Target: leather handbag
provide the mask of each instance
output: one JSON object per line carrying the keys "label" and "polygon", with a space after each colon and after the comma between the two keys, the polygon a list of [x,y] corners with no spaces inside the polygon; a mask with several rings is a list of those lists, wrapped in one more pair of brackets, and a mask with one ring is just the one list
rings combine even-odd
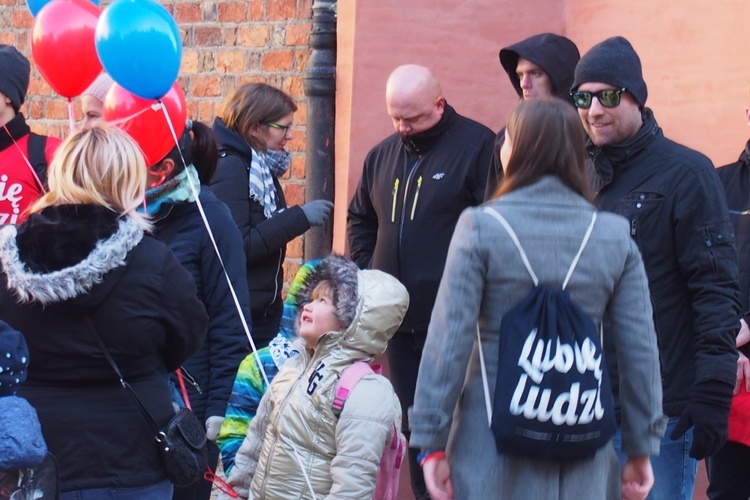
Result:
{"label": "leather handbag", "polygon": [[175,486],[182,487],[190,485],[200,480],[208,469],[207,456],[207,441],[205,428],[195,416],[191,410],[183,408],[173,417],[163,429],[155,421],[129,383],[125,381],[119,368],[110,354],[93,323],[87,315],[88,321],[94,332],[98,346],[117,375],[121,384],[129,393],[150,426],[154,429],[156,441],[169,479]]}

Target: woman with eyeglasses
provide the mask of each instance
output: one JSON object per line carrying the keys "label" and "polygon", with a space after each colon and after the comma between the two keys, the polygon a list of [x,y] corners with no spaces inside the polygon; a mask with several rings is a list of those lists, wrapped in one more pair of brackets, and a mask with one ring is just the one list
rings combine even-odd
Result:
{"label": "woman with eyeglasses", "polygon": [[229,97],[220,116],[215,119],[213,127],[220,149],[218,165],[210,187],[217,197],[226,203],[243,237],[247,264],[247,275],[251,300],[253,340],[258,348],[265,346],[277,335],[282,313],[283,265],[287,243],[306,232],[311,226],[323,226],[329,218],[333,207],[332,201],[315,200],[300,206],[287,207],[279,178],[290,169],[291,154],[284,148],[292,136],[293,116],[297,108],[292,98],[280,90],[262,83],[254,83],[241,86]]}
{"label": "woman with eyeglasses", "polygon": [[[466,209],[460,217],[451,242],[422,357],[411,416],[411,446],[422,450],[420,461],[432,500],[489,498],[580,499],[644,499],[654,482],[649,455],[658,452],[663,428],[659,363],[647,280],[640,254],[624,218],[610,213],[597,213],[589,200],[584,132],[574,109],[561,99],[543,98],[521,102],[510,115],[500,156],[505,173],[497,196],[480,207]],[[521,320],[516,306],[529,297],[537,282],[558,293],[562,287],[588,319],[595,339],[604,321],[604,334],[613,342],[616,355],[604,360],[600,346],[593,351],[588,343],[558,343],[533,342],[538,329],[525,333],[508,329],[504,321]],[[584,355],[597,363],[619,363],[624,448],[629,456],[622,472],[612,443],[613,426],[595,431],[603,438],[581,454],[575,443],[594,437],[575,427],[603,417],[592,415],[593,392],[581,384],[563,385],[555,372],[585,374]],[[512,425],[496,426],[508,412],[525,417],[512,434],[527,437],[523,447],[511,447],[501,433]],[[554,459],[538,448],[550,449],[550,441],[561,448]],[[613,398],[602,383],[596,398]],[[514,377],[504,376],[510,366]]]}

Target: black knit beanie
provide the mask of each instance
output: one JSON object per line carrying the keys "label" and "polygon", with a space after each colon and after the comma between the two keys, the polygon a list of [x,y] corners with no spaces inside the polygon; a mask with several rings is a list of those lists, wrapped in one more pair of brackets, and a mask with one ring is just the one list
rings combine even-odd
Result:
{"label": "black knit beanie", "polygon": [[641,61],[629,41],[623,37],[617,36],[603,41],[591,48],[580,60],[576,66],[572,91],[577,90],[581,84],[589,82],[603,83],[626,89],[632,95],[641,106],[645,106],[648,94],[646,83],[643,79]]}
{"label": "black knit beanie", "polygon": [[28,90],[30,75],[30,64],[27,58],[22,55],[15,47],[8,45],[0,44],[0,92],[11,100],[14,110],[18,113],[20,106],[24,103],[26,94]]}

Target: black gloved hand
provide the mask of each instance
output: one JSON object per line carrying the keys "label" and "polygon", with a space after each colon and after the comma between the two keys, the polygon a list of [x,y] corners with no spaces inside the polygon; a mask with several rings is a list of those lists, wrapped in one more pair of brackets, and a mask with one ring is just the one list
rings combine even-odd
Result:
{"label": "black gloved hand", "polygon": [[688,455],[699,460],[716,453],[724,444],[728,436],[728,419],[732,398],[733,387],[727,383],[715,380],[709,380],[695,385],[689,402],[673,431],[670,435],[670,439],[675,440],[683,436],[690,427],[694,427],[693,434],[693,442]]}
{"label": "black gloved hand", "polygon": [[301,206],[302,209],[311,226],[322,226],[330,217],[333,207],[333,203],[327,200],[319,199],[308,202]]}

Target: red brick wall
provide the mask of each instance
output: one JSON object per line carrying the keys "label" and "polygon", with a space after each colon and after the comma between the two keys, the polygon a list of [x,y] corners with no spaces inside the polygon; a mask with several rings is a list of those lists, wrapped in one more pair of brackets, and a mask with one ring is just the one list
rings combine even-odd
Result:
{"label": "red brick wall", "polygon": [[[296,114],[292,141],[287,145],[292,154],[292,167],[282,180],[289,205],[299,204],[304,202],[306,105],[302,81],[308,57],[313,0],[277,0],[207,1],[176,0],[162,3],[172,14],[177,22],[183,38],[183,57],[179,81],[187,97],[189,117],[210,124],[233,89],[246,82],[264,82],[282,89],[294,97],[299,108]],[[22,110],[35,131],[63,137],[68,133],[68,103],[53,92],[33,68],[27,101]],[[14,45],[30,59],[30,35],[33,19],[25,3],[18,0],[0,0],[0,43]],[[303,249],[302,237],[288,244],[286,277],[291,280],[302,259]],[[80,119],[80,102],[74,101],[76,119]]]}

